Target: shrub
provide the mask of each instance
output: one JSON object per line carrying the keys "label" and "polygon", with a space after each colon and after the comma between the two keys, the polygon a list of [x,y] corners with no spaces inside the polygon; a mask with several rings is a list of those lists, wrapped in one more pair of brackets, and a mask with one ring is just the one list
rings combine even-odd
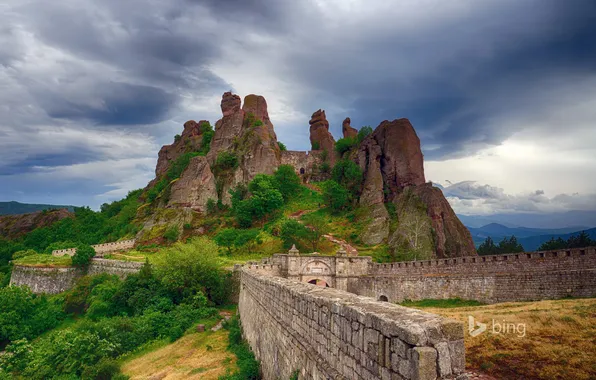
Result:
{"label": "shrub", "polygon": [[338,183],[342,185],[349,190],[352,196],[357,196],[360,191],[363,177],[362,172],[360,168],[357,164],[350,160],[341,160],[337,162],[332,171],[332,179]]}
{"label": "shrub", "polygon": [[358,143],[362,142],[365,138],[373,132],[373,129],[369,126],[363,126],[359,131],[357,137]]}
{"label": "shrub", "polygon": [[181,139],[181,135],[177,134],[176,134],[174,138],[174,141],[177,142]]}
{"label": "shrub", "polygon": [[25,257],[35,255],[38,253],[34,250],[30,249],[26,250],[23,250],[15,252],[12,256],[13,261],[14,260]]}
{"label": "shrub", "polygon": [[79,244],[75,253],[72,258],[72,262],[73,266],[80,267],[84,267],[86,268],[89,264],[91,260],[96,254],[94,248],[89,245],[83,244]]}
{"label": "shrub", "polygon": [[215,237],[214,240],[218,246],[226,248],[228,252],[228,254],[232,255],[232,248],[236,239],[238,232],[236,229],[230,228],[221,230]]}
{"label": "shrub", "polygon": [[238,168],[238,159],[236,155],[230,152],[224,152],[226,151],[218,153],[216,160],[215,167],[215,171],[224,171]]}
{"label": "shrub", "polygon": [[280,165],[273,175],[277,183],[277,188],[281,193],[285,201],[297,194],[301,186],[301,182],[300,178],[296,173],[294,167],[291,165]]}
{"label": "shrub", "polygon": [[199,150],[199,154],[203,156],[207,155],[210,150],[210,144],[214,135],[214,131],[212,127],[209,122],[202,122],[199,126],[199,130],[202,135],[201,145]]}
{"label": "shrub", "polygon": [[212,215],[216,213],[218,210],[217,204],[215,200],[211,198],[210,197],[207,201],[206,206],[206,210],[208,215]]}
{"label": "shrub", "polygon": [[349,151],[358,144],[358,141],[356,137],[345,137],[347,138],[342,138],[337,141],[335,145],[335,150],[341,155]]}
{"label": "shrub", "polygon": [[280,151],[287,151],[287,149],[285,145],[286,144],[282,144],[284,143],[278,141],[278,145],[280,149]]}
{"label": "shrub", "polygon": [[323,162],[320,166],[319,168],[322,173],[329,173],[331,169],[330,164],[327,162]]}
{"label": "shrub", "polygon": [[317,141],[313,142],[312,143],[312,150],[319,150],[320,148],[320,143]]}
{"label": "shrub", "polygon": [[163,236],[164,239],[171,243],[177,241],[179,237],[179,231],[177,226],[173,225],[166,230]]}
{"label": "shrub", "polygon": [[325,203],[332,211],[336,213],[346,208],[350,203],[348,190],[335,181],[331,180],[322,183],[321,186],[323,190],[322,195]]}

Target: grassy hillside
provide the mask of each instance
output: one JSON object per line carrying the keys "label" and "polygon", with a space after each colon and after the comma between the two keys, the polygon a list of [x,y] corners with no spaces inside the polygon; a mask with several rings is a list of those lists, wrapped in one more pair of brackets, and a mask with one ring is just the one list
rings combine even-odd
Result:
{"label": "grassy hillside", "polygon": [[[501,379],[566,379],[587,380],[596,379],[596,326],[594,322],[596,318],[596,299],[570,299],[566,300],[508,303],[479,306],[471,306],[465,302],[450,300],[429,300],[417,302],[408,302],[405,306],[418,308],[434,313],[457,319],[466,325],[465,338],[467,368],[484,372]],[[470,336],[467,328],[469,315],[479,322],[488,324],[487,331],[475,337]],[[506,333],[498,326],[503,326],[504,322],[515,325]],[[502,333],[493,333],[493,319],[495,324],[494,332],[501,329]]]}

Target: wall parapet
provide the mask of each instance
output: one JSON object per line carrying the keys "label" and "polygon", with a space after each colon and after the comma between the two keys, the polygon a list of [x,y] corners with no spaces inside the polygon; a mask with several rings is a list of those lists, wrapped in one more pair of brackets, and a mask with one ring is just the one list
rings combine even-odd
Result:
{"label": "wall parapet", "polygon": [[[128,239],[130,240],[125,240],[105,243],[93,245],[92,246],[97,254],[100,255],[105,253],[117,251],[122,250],[129,250],[133,248],[136,243],[136,239]],[[76,252],[77,248],[70,248],[66,249],[52,250],[52,256],[65,256],[63,255],[73,256]]]}
{"label": "wall parapet", "polygon": [[425,312],[388,303],[384,303],[336,289],[320,287],[258,272],[255,268],[237,267],[240,274],[241,289],[239,300],[239,309],[244,335],[261,363],[264,379],[289,378],[294,371],[299,370],[299,379],[325,378],[344,379],[419,379],[452,378],[464,372],[465,360],[462,322]]}
{"label": "wall parapet", "polygon": [[585,269],[587,265],[592,268],[596,267],[596,247],[556,250],[481,256],[469,256],[454,258],[388,263],[370,263],[370,275],[413,275],[418,274],[479,273],[498,273],[509,272],[513,273],[520,270],[527,271],[544,271],[578,269]]}

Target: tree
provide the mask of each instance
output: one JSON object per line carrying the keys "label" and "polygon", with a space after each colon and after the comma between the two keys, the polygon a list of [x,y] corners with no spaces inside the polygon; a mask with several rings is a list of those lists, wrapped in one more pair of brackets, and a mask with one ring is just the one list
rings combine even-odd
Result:
{"label": "tree", "polygon": [[357,137],[346,137],[338,140],[335,145],[335,149],[342,157],[344,153],[345,153],[349,151],[357,145],[358,143]]}
{"label": "tree", "polygon": [[553,236],[549,241],[543,243],[539,246],[537,250],[539,251],[543,251],[554,250],[563,249],[567,248],[567,242],[560,237],[559,236],[556,240]]}
{"label": "tree", "polygon": [[302,240],[306,238],[309,232],[307,228],[301,223],[294,219],[288,219],[281,225],[280,238],[282,239],[284,248],[288,249],[295,245],[300,248]]}
{"label": "tree", "polygon": [[498,253],[500,254],[515,253],[524,252],[524,249],[522,245],[518,242],[516,237],[514,236],[509,237],[511,238],[504,237],[499,244],[498,249]]}
{"label": "tree", "polygon": [[328,233],[329,227],[327,222],[324,216],[317,214],[312,213],[310,214],[304,215],[302,219],[306,225],[306,231],[305,237],[309,242],[311,246],[313,251],[317,251],[319,242],[320,242],[322,236]]}
{"label": "tree", "polygon": [[575,235],[575,234],[570,237],[567,241],[567,248],[580,248],[587,247],[592,245],[596,245],[596,241],[592,240],[588,234],[584,231],[581,231],[579,234]]}
{"label": "tree", "polygon": [[232,248],[234,245],[238,232],[236,229],[230,228],[221,230],[215,237],[214,240],[218,246],[227,248],[228,254],[231,255],[232,253]]}
{"label": "tree", "polygon": [[337,162],[332,171],[332,179],[336,182],[342,185],[349,190],[352,196],[357,196],[360,192],[362,181],[362,172],[360,168],[357,164],[350,160],[341,160]]}
{"label": "tree", "polygon": [[323,191],[322,196],[325,203],[332,211],[336,213],[341,211],[346,208],[349,204],[350,198],[348,190],[332,179],[328,181],[324,182],[321,185]]}
{"label": "tree", "polygon": [[292,165],[280,165],[274,173],[274,177],[277,183],[277,188],[281,193],[285,201],[286,201],[293,196],[299,192],[301,186],[301,182],[300,177],[296,174],[295,169]]}
{"label": "tree", "polygon": [[283,206],[284,202],[283,196],[277,188],[278,184],[274,176],[262,174],[258,174],[249,184],[248,189],[250,193],[249,197],[240,200],[241,195],[238,190],[232,193],[232,207],[238,223],[240,227],[247,228],[251,226],[254,220],[263,220],[269,215]]}
{"label": "tree", "polygon": [[493,239],[490,236],[485,239],[485,241],[478,247],[477,251],[479,255],[491,255],[498,254],[498,248],[494,243]]}
{"label": "tree", "polygon": [[72,264],[77,267],[82,267],[86,268],[89,264],[91,260],[95,255],[95,249],[89,245],[84,244],[80,244],[76,247],[76,251],[72,258]]}
{"label": "tree", "polygon": [[400,223],[400,227],[409,243],[410,247],[415,250],[422,248],[421,237],[425,235],[428,231],[430,227],[427,217],[418,213],[414,213],[406,217],[402,217]]}
{"label": "tree", "polygon": [[248,229],[250,230],[236,231],[238,232],[234,241],[234,247],[239,248],[246,247],[248,253],[252,253],[253,249],[257,244],[261,244],[263,242],[260,238],[260,230],[256,229]]}

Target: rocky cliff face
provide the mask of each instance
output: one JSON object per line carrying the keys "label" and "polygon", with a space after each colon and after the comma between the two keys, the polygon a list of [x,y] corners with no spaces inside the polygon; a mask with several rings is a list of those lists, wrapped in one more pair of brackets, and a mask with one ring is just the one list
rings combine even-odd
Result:
{"label": "rocky cliff face", "polygon": [[356,137],[358,134],[358,130],[350,126],[351,120],[348,116],[343,122],[342,125],[342,129],[343,137],[345,138],[349,138]]}
{"label": "rocky cliff face", "polygon": [[200,149],[202,140],[202,134],[199,126],[203,123],[208,123],[208,121],[202,120],[197,123],[193,119],[184,123],[184,129],[180,137],[175,139],[174,143],[170,145],[164,145],[160,150],[158,154],[158,160],[155,171],[156,177],[160,177],[167,172],[167,170],[171,162],[175,161],[181,155],[188,151],[196,151]]}
{"label": "rocky cliff face", "polygon": [[37,228],[47,227],[58,221],[67,218],[74,218],[74,214],[65,209],[61,209],[57,210],[39,211],[38,212],[16,215],[10,215],[0,216],[0,236],[9,239],[15,239]]}
{"label": "rocky cliff face", "polygon": [[[391,121],[384,121],[360,144],[357,161],[364,173],[364,185],[359,204],[369,210],[368,217],[372,219],[361,235],[361,239],[368,244],[377,244],[387,240],[393,249],[405,249],[418,252],[427,258],[472,255],[476,254],[470,233],[458,219],[440,190],[425,182],[422,153],[419,138],[408,119],[399,119]],[[386,208],[385,203],[392,203],[396,212],[396,230],[390,233],[391,218]]]}

